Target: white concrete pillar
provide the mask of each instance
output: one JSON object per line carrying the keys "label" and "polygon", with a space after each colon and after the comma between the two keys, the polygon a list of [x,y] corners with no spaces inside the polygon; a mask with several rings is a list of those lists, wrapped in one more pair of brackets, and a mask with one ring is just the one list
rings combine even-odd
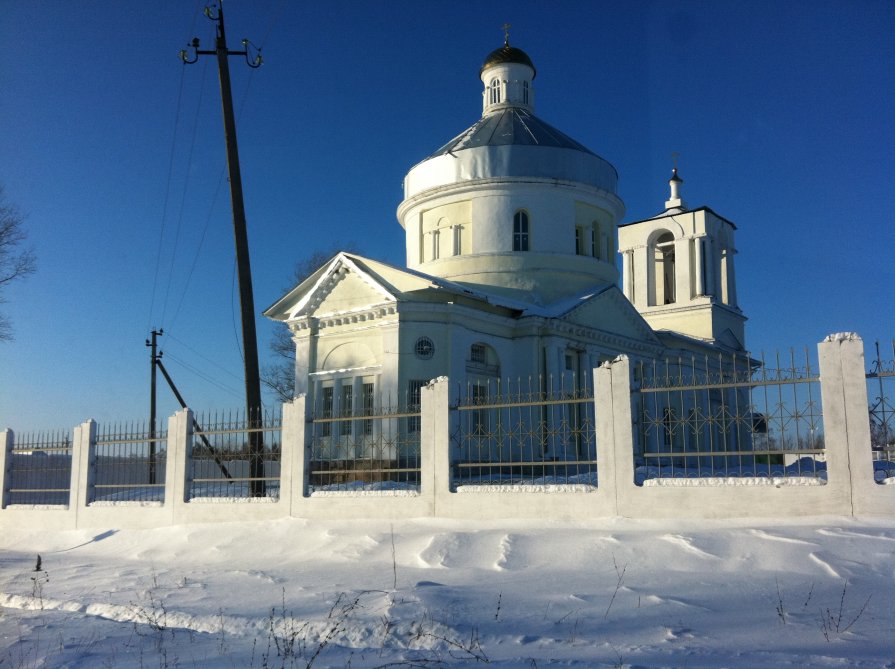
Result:
{"label": "white concrete pillar", "polygon": [[74,511],[76,527],[79,508],[88,506],[93,500],[95,476],[94,465],[97,427],[95,421],[89,420],[74,428],[72,444],[71,475],[69,509]]}
{"label": "white concrete pillar", "polygon": [[447,508],[448,497],[451,493],[451,478],[450,409],[449,405],[450,385],[448,377],[439,377],[421,389],[421,432],[420,439],[421,494],[427,501],[430,515],[437,517],[442,508]]}
{"label": "white concrete pillar", "polygon": [[611,363],[606,362],[593,370],[595,415],[595,424],[597,451],[598,488],[606,494],[608,499],[613,500],[611,508],[614,515],[618,515],[617,504],[617,497],[615,491],[616,472],[614,423],[612,401],[612,380]]}
{"label": "white concrete pillar", "polygon": [[283,403],[281,434],[281,462],[280,503],[285,505],[289,515],[301,517],[301,504],[307,492],[307,470],[308,452],[305,437],[307,419],[306,408],[306,395],[302,394],[295,397],[292,402]]}
{"label": "white concrete pillar", "polygon": [[613,512],[618,516],[632,515],[631,496],[638,492],[634,482],[634,435],[632,414],[631,377],[631,365],[627,356],[622,355],[594,370],[596,423],[597,431],[599,488],[606,491],[609,499],[613,500]]}
{"label": "white concrete pillar", "polygon": [[856,333],[829,335],[818,347],[825,446],[828,471],[828,485],[847,486],[848,506],[841,511],[848,516],[870,511],[862,497],[869,497],[874,487],[866,380],[864,363],[863,342]]}
{"label": "white concrete pillar", "polygon": [[14,432],[10,429],[4,429],[0,438],[0,509],[4,509],[9,503],[9,496],[8,489],[10,485],[9,470],[11,467],[12,453],[14,446]]}
{"label": "white concrete pillar", "polygon": [[632,408],[632,370],[629,357],[622,355],[611,362],[612,378],[612,408],[614,427],[613,455],[615,470],[615,486],[618,515],[630,515],[625,504],[633,494],[639,492],[634,482],[634,455],[635,447],[634,420]]}
{"label": "white concrete pillar", "polygon": [[164,506],[172,508],[172,514],[176,521],[178,512],[187,500],[187,480],[188,480],[193,423],[193,412],[189,409],[182,409],[169,418],[168,425],[165,497]]}

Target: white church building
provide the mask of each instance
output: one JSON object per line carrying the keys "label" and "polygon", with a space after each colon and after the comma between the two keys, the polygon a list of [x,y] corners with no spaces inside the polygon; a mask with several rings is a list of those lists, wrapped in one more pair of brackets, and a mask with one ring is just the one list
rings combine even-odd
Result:
{"label": "white church building", "polygon": [[[414,403],[423,384],[441,375],[475,390],[501,379],[533,378],[544,387],[584,383],[594,367],[623,353],[636,360],[715,352],[745,352],[744,317],[736,302],[734,224],[705,207],[690,209],[681,197],[681,178],[673,171],[669,197],[658,216],[622,224],[625,207],[617,192],[617,172],[610,163],[535,115],[535,67],[527,53],[506,43],[488,55],[479,73],[483,85],[481,118],[408,171],[397,215],[406,237],[406,269],[341,252],[265,311],[265,316],[288,325],[296,346],[296,394],[306,393],[309,405],[329,415],[357,415],[388,397]],[[348,431],[366,429],[362,420],[343,424]],[[622,277],[616,266],[621,253]]]}

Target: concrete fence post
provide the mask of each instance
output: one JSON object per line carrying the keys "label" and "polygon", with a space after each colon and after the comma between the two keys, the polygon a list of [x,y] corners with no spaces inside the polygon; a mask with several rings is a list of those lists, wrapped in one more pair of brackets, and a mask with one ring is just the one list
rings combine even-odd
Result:
{"label": "concrete fence post", "polygon": [[78,513],[81,508],[89,505],[93,500],[95,477],[95,470],[94,466],[97,425],[95,421],[89,420],[74,428],[72,445],[71,476],[69,504],[69,509],[74,512],[75,526],[78,527]]}
{"label": "concrete fence post", "polygon": [[445,500],[450,493],[451,480],[449,382],[448,377],[438,377],[421,389],[421,438],[420,448],[421,486],[421,494],[429,500],[431,516],[439,516],[439,500]]}
{"label": "concrete fence post", "polygon": [[280,496],[280,503],[285,504],[289,515],[299,516],[299,506],[307,491],[307,462],[308,450],[306,444],[306,396],[302,394],[283,404],[281,435],[282,442]]}
{"label": "concrete fence post", "polygon": [[9,503],[10,472],[12,465],[12,453],[14,446],[14,431],[8,428],[2,431],[2,437],[0,437],[0,509],[6,508]]}
{"label": "concrete fence post", "polygon": [[874,484],[863,341],[856,333],[831,334],[818,345],[825,446],[830,484],[840,479],[848,489],[849,507],[842,511],[850,516],[860,512],[862,493],[869,493]]}
{"label": "concrete fence post", "polygon": [[172,517],[176,522],[179,511],[187,500],[187,483],[189,470],[190,448],[193,420],[193,412],[189,409],[182,409],[169,418],[168,425],[165,497],[164,506],[172,508]]}
{"label": "concrete fence post", "polygon": [[597,431],[599,487],[607,491],[610,497],[614,514],[623,516],[630,514],[631,495],[637,490],[634,481],[634,452],[635,442],[633,429],[631,367],[628,356],[622,355],[609,363],[605,363],[594,370],[595,404]]}
{"label": "concrete fence post", "polygon": [[612,374],[611,363],[607,362],[593,369],[595,417],[598,476],[598,488],[606,493],[611,505],[612,513],[618,516],[616,481],[616,459],[614,413],[612,389]]}
{"label": "concrete fence post", "polygon": [[632,386],[632,369],[630,359],[623,354],[611,362],[614,431],[615,439],[614,445],[615,473],[615,481],[618,515],[631,515],[632,496],[639,491],[635,483],[634,455],[636,446],[636,436],[634,432],[634,424]]}

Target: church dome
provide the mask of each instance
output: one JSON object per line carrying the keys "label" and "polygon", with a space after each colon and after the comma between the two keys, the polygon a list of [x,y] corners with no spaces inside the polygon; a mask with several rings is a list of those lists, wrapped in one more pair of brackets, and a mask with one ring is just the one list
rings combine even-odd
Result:
{"label": "church dome", "polygon": [[617,191],[618,174],[612,165],[579,142],[537,117],[534,112],[534,67],[526,52],[505,44],[488,55],[478,75],[482,82],[482,117],[409,170],[404,180],[404,196],[396,215],[405,230],[408,268],[541,305],[556,302],[597,286],[613,285],[619,277],[614,261],[617,224],[625,210]]}
{"label": "church dome", "polygon": [[525,65],[531,68],[532,72],[532,80],[536,75],[536,70],[529,56],[523,50],[510,46],[506,41],[503,46],[491,52],[486,58],[480,70],[480,74],[490,67],[496,65],[512,63]]}

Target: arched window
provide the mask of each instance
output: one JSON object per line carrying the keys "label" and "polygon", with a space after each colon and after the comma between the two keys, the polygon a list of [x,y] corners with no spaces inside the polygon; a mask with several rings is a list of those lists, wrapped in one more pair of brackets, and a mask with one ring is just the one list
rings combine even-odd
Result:
{"label": "arched window", "polygon": [[675,291],[675,261],[674,238],[671,232],[663,232],[655,241],[651,249],[651,258],[653,282],[652,288],[651,303],[655,305],[673,304],[676,300]]}
{"label": "arched window", "polygon": [[499,78],[494,78],[489,82],[490,98],[490,104],[496,104],[501,102],[501,86]]}
{"label": "arched window", "polygon": [[514,216],[513,241],[513,251],[529,251],[529,218],[527,212],[521,210],[516,212]]}

